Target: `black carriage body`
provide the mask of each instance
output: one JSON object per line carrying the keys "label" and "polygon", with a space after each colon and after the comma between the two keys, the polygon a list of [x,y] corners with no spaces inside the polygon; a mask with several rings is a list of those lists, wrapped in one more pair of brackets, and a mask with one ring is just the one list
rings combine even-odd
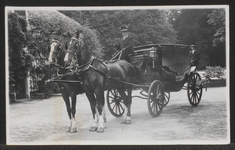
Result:
{"label": "black carriage body", "polygon": [[[152,44],[150,45],[139,46],[134,48],[134,54],[129,57],[130,63],[137,68],[141,72],[141,77],[147,81],[137,85],[133,84],[132,85],[142,89],[140,93],[143,97],[137,96],[136,97],[147,99],[147,103],[149,112],[152,117],[158,117],[161,113],[164,107],[169,103],[170,99],[170,92],[175,92],[179,91],[183,88],[185,83],[187,83],[187,93],[189,102],[192,106],[196,106],[200,103],[202,94],[202,90],[201,77],[196,71],[190,72],[190,48],[188,45],[176,44]],[[116,89],[108,90],[107,97],[107,104],[110,111],[114,116],[119,117],[124,113],[124,102],[118,93]],[[147,95],[143,93],[144,91]]]}
{"label": "black carriage body", "polygon": [[138,68],[141,72],[141,76],[148,82],[146,83],[150,83],[155,80],[159,80],[163,83],[164,89],[167,92],[180,91],[186,81],[187,77],[186,77],[190,70],[190,47],[187,45],[177,44],[171,45],[173,44],[150,44],[152,45],[147,45],[136,47],[134,49],[134,55],[130,56],[130,60],[131,64]]}

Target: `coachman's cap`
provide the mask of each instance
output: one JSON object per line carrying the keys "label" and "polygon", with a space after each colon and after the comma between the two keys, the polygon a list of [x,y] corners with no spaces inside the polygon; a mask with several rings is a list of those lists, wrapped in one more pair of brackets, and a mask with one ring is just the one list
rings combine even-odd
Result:
{"label": "coachman's cap", "polygon": [[189,46],[192,47],[197,47],[197,43],[193,43]]}
{"label": "coachman's cap", "polygon": [[127,26],[125,25],[121,27],[121,31],[124,32],[128,32],[129,31]]}

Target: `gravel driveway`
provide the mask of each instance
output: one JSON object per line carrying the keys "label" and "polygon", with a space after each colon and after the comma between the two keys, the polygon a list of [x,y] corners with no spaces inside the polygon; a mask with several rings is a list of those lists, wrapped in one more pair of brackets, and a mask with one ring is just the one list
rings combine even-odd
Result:
{"label": "gravel driveway", "polygon": [[[132,107],[132,124],[130,125],[120,124],[122,118],[116,118],[111,115],[106,105],[107,121],[105,131],[104,133],[89,132],[89,128],[92,123],[92,116],[89,103],[85,95],[78,95],[76,119],[78,132],[74,133],[65,132],[70,122],[68,118],[66,109],[62,97],[53,97],[49,99],[42,100],[24,101],[10,105],[7,114],[7,143],[11,145],[19,145],[44,144],[48,145],[55,144],[63,145],[70,144],[76,145],[81,144],[136,144],[140,145],[163,144],[222,144],[229,143],[230,136],[229,138],[228,106],[228,98],[226,94],[227,89],[225,86],[220,88],[209,88],[208,91],[203,90],[203,95],[200,104],[196,107],[192,107],[189,103],[187,97],[187,91],[183,90],[178,92],[172,92],[169,104],[164,108],[160,116],[156,118],[152,118],[148,112],[147,101],[137,98],[133,98]],[[138,91],[133,91],[133,95],[138,95]]]}

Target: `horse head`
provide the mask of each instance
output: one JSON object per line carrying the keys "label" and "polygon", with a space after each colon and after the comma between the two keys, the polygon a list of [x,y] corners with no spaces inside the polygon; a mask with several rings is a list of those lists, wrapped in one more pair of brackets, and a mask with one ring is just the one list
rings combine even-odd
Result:
{"label": "horse head", "polygon": [[[78,61],[79,58],[79,62],[76,62],[80,65],[82,64],[78,63],[81,61],[80,57],[84,60],[88,59],[87,58],[86,56],[82,55],[82,53],[81,52],[84,47],[84,43],[81,35],[79,31],[75,33],[75,34],[65,46],[66,52],[65,50],[65,54],[64,61],[66,65],[71,65],[72,63],[73,62]],[[83,52],[85,52],[84,50]]]}
{"label": "horse head", "polygon": [[48,46],[49,54],[48,60],[49,64],[54,64],[58,59],[59,55],[60,55],[62,50],[62,46],[61,46],[62,44],[57,40],[53,40],[49,47]]}

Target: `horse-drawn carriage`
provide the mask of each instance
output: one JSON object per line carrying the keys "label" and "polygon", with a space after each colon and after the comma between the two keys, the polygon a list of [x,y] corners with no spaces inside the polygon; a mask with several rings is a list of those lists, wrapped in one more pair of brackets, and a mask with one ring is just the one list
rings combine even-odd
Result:
{"label": "horse-drawn carriage", "polygon": [[[185,89],[185,83],[187,83],[187,91],[188,99],[191,105],[194,106],[198,105],[201,99],[202,93],[202,84],[200,75],[196,71],[190,72],[190,47],[186,45],[182,45],[176,44],[172,45],[168,44],[154,44],[150,45],[140,46],[134,48],[134,54],[130,56],[130,63],[140,70],[141,76],[146,82],[138,83],[137,85],[133,85],[133,89],[137,88],[141,90],[140,94],[143,96],[132,96],[147,99],[148,110],[152,117],[157,117],[163,111],[163,107],[167,105],[170,99],[170,92],[180,91],[182,88]],[[121,97],[116,89],[112,89],[107,92],[106,99],[108,107],[112,115],[119,117],[124,113],[124,105],[123,101]]]}
{"label": "horse-drawn carriage", "polygon": [[[79,33],[76,33],[74,37],[70,38],[70,42],[64,43],[65,48],[61,48],[62,44],[58,41],[53,41],[50,47],[49,63],[58,66],[58,78],[49,81],[55,81],[60,83],[60,87],[67,109],[71,124],[68,131],[72,132],[76,132],[75,120],[76,104],[76,95],[78,94],[85,93],[90,103],[94,121],[89,131],[104,132],[105,113],[104,108],[105,101],[104,96],[104,91],[108,90],[106,99],[109,110],[114,116],[118,117],[123,116],[121,124],[131,124],[131,117],[132,89],[143,89],[140,93],[143,98],[147,98],[149,112],[154,117],[159,116],[162,111],[164,106],[166,106],[170,99],[170,92],[180,91],[186,82],[187,84],[188,98],[191,105],[195,106],[199,104],[202,94],[202,85],[200,75],[194,71],[190,73],[190,60],[189,56],[190,48],[186,45],[176,45],[157,44],[135,47],[135,53],[130,57],[130,63],[124,60],[113,61],[105,64],[102,60],[95,58],[84,41],[79,38]],[[137,68],[143,80],[142,82],[135,82]],[[69,96],[72,100],[72,106],[70,106]]]}

